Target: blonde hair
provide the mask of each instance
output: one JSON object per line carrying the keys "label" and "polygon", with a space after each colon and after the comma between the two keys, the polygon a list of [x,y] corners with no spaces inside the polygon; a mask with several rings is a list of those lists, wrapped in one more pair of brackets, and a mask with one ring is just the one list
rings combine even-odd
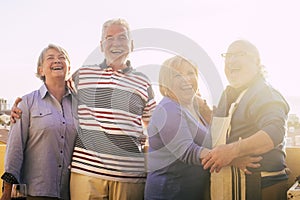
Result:
{"label": "blonde hair", "polygon": [[105,22],[102,27],[102,37],[101,35],[102,40],[106,39],[103,37],[105,37],[106,29],[112,25],[122,25],[127,31],[128,38],[131,38],[130,34],[130,30],[129,25],[126,20],[119,18],[115,18],[117,19],[112,19]]}
{"label": "blonde hair", "polygon": [[174,96],[173,92],[168,88],[170,88],[173,81],[173,77],[174,72],[179,71],[181,71],[182,67],[184,67],[187,65],[191,66],[193,68],[198,82],[198,68],[190,61],[180,56],[175,56],[171,58],[170,58],[163,62],[159,74],[159,87],[160,93],[164,96],[168,97],[173,98]]}
{"label": "blonde hair", "polygon": [[45,82],[45,76],[41,76],[39,73],[39,67],[42,66],[44,59],[44,57],[46,53],[49,49],[54,49],[63,54],[66,58],[66,59],[70,65],[70,59],[68,54],[66,50],[63,48],[57,45],[53,44],[49,44],[46,48],[43,49],[39,56],[37,64],[37,68],[36,77],[37,77],[43,81]]}

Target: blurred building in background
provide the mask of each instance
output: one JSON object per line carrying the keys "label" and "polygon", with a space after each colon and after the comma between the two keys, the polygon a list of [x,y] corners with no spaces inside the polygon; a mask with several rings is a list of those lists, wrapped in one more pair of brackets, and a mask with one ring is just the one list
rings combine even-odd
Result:
{"label": "blurred building in background", "polygon": [[295,114],[290,114],[288,118],[287,127],[288,128],[286,138],[286,146],[289,147],[295,146],[300,147],[300,122],[299,117]]}

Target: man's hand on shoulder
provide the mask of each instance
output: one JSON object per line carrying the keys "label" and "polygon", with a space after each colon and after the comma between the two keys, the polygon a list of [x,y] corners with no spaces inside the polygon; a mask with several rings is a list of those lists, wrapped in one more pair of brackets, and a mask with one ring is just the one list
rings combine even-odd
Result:
{"label": "man's hand on shoulder", "polygon": [[16,123],[16,119],[20,119],[22,112],[22,110],[17,107],[18,105],[22,100],[22,98],[18,97],[15,101],[11,109],[11,113],[10,118],[11,123]]}

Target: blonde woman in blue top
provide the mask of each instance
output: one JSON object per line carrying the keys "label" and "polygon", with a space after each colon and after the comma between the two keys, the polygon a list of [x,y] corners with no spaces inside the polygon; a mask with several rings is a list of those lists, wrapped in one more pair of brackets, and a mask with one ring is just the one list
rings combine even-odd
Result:
{"label": "blonde woman in blue top", "polygon": [[187,60],[179,56],[176,56],[165,61],[161,67],[159,78],[159,82],[160,92],[164,97],[158,105],[151,119],[148,127],[149,141],[148,168],[149,172],[147,178],[145,192],[145,199],[179,199],[200,200],[208,196],[209,190],[209,172],[202,169],[200,158],[208,153],[208,149],[202,147],[204,141],[206,137],[208,125],[203,116],[198,112],[199,108],[197,93],[198,89],[198,69]]}

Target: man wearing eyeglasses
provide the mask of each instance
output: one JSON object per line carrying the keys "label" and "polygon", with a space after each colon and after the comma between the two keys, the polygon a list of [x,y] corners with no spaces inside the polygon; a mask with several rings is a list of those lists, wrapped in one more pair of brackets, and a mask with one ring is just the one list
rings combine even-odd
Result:
{"label": "man wearing eyeglasses", "polygon": [[[286,122],[289,110],[288,104],[282,95],[267,82],[264,76],[264,69],[261,64],[258,50],[254,45],[245,40],[237,40],[230,45],[226,53],[221,55],[225,58],[225,72],[229,85],[223,93],[218,106],[214,113],[214,117],[211,130],[223,130],[224,140],[218,143],[217,138],[213,149],[203,161],[204,168],[209,169],[212,173],[211,186],[211,195],[213,200],[218,199],[228,200],[231,199],[282,200],[286,199],[287,183],[288,176],[285,169],[285,154],[283,150],[283,143],[286,130]],[[239,169],[234,167],[234,162],[236,158],[240,158],[246,156],[261,156],[263,159],[259,162],[260,168],[253,168],[249,164]],[[228,126],[219,129],[215,127],[217,119],[227,121]],[[213,140],[218,133],[211,131]],[[221,182],[227,181],[225,186]],[[222,194],[221,190],[228,193]],[[228,174],[224,174],[227,170]],[[220,184],[217,180],[221,180]]]}

